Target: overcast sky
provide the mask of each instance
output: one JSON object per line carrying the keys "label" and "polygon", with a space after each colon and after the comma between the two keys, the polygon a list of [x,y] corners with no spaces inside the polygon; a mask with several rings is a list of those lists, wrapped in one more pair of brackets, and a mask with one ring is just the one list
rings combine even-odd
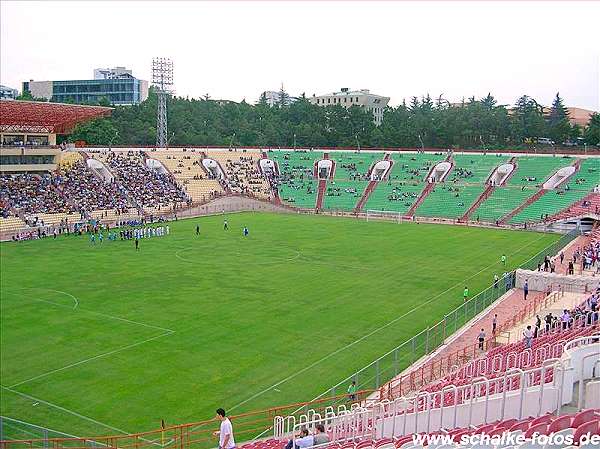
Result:
{"label": "overcast sky", "polygon": [[165,2],[156,1],[115,2],[18,2],[1,0],[1,84],[19,88],[24,80],[90,79],[96,67],[127,66],[138,78],[149,79],[152,56],[172,57],[175,67],[175,87],[178,95],[196,97],[209,93],[212,98],[255,101],[263,90],[278,90],[282,83],[291,95],[328,93],[343,87],[370,89],[374,93],[389,96],[393,105],[414,95],[442,96],[453,102],[474,95],[479,98],[491,91],[503,104],[513,104],[518,95],[527,94],[548,105],[558,90],[569,105],[598,110],[600,106],[600,2],[420,2],[266,2]]}

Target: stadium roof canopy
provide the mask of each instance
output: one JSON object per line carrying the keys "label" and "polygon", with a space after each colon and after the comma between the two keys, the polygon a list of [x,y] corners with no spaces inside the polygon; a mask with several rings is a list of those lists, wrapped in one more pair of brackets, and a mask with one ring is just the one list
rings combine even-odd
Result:
{"label": "stadium roof canopy", "polygon": [[12,100],[0,101],[0,131],[4,133],[19,132],[62,134],[70,133],[76,125],[85,121],[110,115],[113,109],[109,107],[89,106],[59,103],[39,102]]}

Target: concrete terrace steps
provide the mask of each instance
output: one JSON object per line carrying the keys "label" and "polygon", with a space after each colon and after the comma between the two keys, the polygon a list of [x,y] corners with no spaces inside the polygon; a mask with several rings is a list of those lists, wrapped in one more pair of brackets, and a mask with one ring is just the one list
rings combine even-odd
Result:
{"label": "concrete terrace steps", "polygon": [[428,183],[425,187],[421,192],[416,200],[412,205],[409,210],[408,210],[406,215],[409,217],[413,217],[414,216],[417,209],[423,202],[434,188],[435,183]]}
{"label": "concrete terrace steps", "polygon": [[495,189],[495,186],[488,184],[486,188],[472,204],[462,217],[459,218],[459,222],[465,222],[469,220],[469,218],[473,213],[480,205],[484,201],[489,198]]}
{"label": "concrete terrace steps", "polygon": [[315,211],[319,211],[322,210],[323,203],[325,192],[326,192],[327,180],[323,179],[319,179],[318,184],[318,189],[315,207]]}
{"label": "concrete terrace steps", "polygon": [[363,208],[371,194],[376,187],[379,181],[375,181],[371,180],[369,182],[357,204],[354,211],[355,213],[359,213]]}
{"label": "concrete terrace steps", "polygon": [[548,190],[542,188],[533,195],[529,197],[522,203],[516,208],[509,212],[499,219],[499,224],[504,224],[531,204],[536,201],[548,192]]}
{"label": "concrete terrace steps", "polygon": [[[526,208],[538,200],[547,193],[550,191],[541,187],[534,195],[530,197],[524,202],[516,208],[508,213],[504,216],[500,218],[499,223],[504,224],[508,222]],[[568,182],[574,176],[579,172],[582,160],[580,159],[576,159],[571,166],[575,168],[575,171],[568,177],[564,179],[557,185],[554,187],[556,188]],[[546,178],[542,184],[542,186],[554,175],[555,171]]]}

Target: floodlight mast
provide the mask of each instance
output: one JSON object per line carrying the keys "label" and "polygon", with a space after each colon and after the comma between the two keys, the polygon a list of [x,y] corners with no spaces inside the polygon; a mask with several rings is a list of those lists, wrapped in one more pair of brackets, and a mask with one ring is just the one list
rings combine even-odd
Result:
{"label": "floodlight mast", "polygon": [[152,82],[158,97],[157,106],[157,125],[156,146],[162,148],[167,147],[168,143],[167,105],[167,98],[173,93],[173,62],[167,58],[161,58],[155,57],[152,61]]}

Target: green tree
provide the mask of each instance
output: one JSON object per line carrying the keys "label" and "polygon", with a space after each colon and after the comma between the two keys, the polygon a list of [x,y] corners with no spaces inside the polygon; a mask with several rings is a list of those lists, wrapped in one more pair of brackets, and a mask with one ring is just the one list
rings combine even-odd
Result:
{"label": "green tree", "polygon": [[584,132],[584,139],[588,145],[598,145],[600,142],[600,113],[593,113],[587,126]]}
{"label": "green tree", "polygon": [[548,135],[555,143],[560,144],[567,139],[571,130],[569,119],[569,113],[558,93],[557,93],[552,105],[550,112],[547,119]]}

